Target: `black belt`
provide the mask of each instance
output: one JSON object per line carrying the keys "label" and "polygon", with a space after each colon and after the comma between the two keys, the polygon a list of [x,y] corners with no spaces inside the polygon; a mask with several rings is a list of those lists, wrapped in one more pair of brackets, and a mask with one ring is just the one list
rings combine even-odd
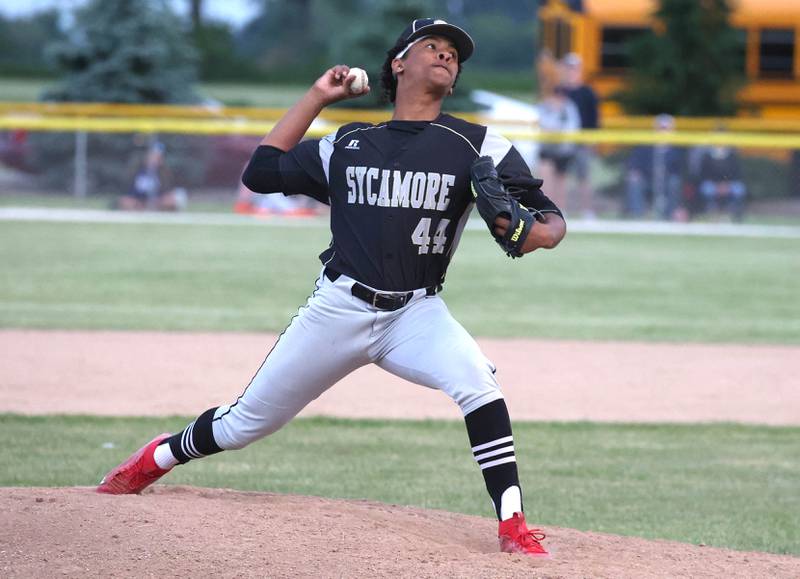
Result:
{"label": "black belt", "polygon": [[[351,294],[379,309],[389,311],[395,311],[405,306],[410,301],[415,292],[381,292],[375,291],[355,281],[351,289]],[[339,278],[341,274],[326,267],[323,274],[331,281],[335,281]],[[436,294],[436,287],[430,287],[426,289],[426,295],[430,296]]]}

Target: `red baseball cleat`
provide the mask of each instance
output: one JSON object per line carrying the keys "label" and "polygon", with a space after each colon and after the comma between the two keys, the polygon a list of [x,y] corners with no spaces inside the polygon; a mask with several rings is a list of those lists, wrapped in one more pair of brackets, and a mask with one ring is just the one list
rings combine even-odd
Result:
{"label": "red baseball cleat", "polygon": [[545,534],[538,529],[528,529],[525,520],[524,514],[520,512],[514,514],[512,518],[499,522],[499,528],[498,535],[500,543],[500,551],[510,553],[520,553],[536,557],[545,558],[550,556],[548,552],[543,548],[539,541],[545,540]]}
{"label": "red baseball cleat", "polygon": [[169,432],[158,436],[137,451],[125,461],[107,473],[96,489],[98,493],[115,494],[137,494],[170,471],[159,468],[154,461],[154,452],[159,443],[172,436]]}

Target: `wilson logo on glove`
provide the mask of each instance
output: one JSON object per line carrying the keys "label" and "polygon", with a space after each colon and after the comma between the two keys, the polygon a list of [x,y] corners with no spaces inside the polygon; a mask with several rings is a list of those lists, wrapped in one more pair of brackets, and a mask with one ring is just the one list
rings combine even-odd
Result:
{"label": "wilson logo on glove", "polygon": [[[509,257],[516,258],[523,256],[522,247],[535,221],[533,215],[512,196],[507,191],[499,177],[492,158],[488,156],[478,157],[471,167],[471,186],[479,213],[486,223],[492,236]],[[504,235],[500,235],[495,232],[498,216],[510,221],[509,225]]]}
{"label": "wilson logo on glove", "polygon": [[517,242],[519,239],[522,232],[525,227],[525,225],[524,221],[520,221],[520,223],[516,230],[514,232],[510,239],[513,242]]}

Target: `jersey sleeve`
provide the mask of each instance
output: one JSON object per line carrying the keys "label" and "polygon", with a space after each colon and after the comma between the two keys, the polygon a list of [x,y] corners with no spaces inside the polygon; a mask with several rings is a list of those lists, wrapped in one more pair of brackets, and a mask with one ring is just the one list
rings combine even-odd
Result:
{"label": "jersey sleeve", "polygon": [[493,158],[500,178],[509,193],[518,199],[523,206],[537,210],[543,213],[553,212],[563,217],[561,210],[541,191],[542,180],[533,177],[528,166],[518,151],[508,139],[489,129],[484,140],[481,150],[481,155],[488,155]]}
{"label": "jersey sleeve", "polygon": [[335,135],[329,135],[322,139],[315,139],[303,141],[280,157],[279,167],[284,185],[284,195],[290,195],[303,194],[327,204],[329,203],[328,174],[328,168]]}

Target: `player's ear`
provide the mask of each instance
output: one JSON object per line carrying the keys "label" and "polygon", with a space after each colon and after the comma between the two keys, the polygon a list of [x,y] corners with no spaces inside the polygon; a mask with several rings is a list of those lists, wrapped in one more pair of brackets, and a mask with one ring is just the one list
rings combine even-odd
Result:
{"label": "player's ear", "polygon": [[399,73],[403,72],[403,67],[402,60],[398,59],[394,59],[391,64],[393,77],[394,76],[395,78]]}

